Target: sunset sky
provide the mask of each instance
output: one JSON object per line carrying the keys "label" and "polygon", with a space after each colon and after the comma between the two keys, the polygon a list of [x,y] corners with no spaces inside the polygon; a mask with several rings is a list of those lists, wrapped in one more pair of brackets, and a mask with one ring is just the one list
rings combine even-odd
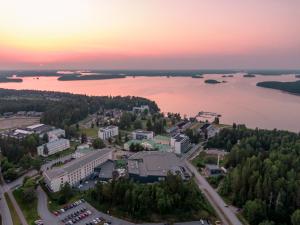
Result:
{"label": "sunset sky", "polygon": [[250,69],[254,68],[277,69],[300,69],[300,0],[105,0],[0,0],[0,69],[206,69],[233,69],[237,68]]}

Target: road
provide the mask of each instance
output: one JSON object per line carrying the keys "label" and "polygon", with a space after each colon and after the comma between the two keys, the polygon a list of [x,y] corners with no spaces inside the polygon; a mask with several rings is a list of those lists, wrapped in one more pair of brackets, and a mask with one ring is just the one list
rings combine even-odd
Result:
{"label": "road", "polygon": [[24,225],[28,225],[26,220],[23,214],[12,193],[12,189],[13,190],[17,187],[21,186],[25,177],[28,176],[32,176],[38,173],[37,172],[36,170],[30,170],[25,174],[17,179],[10,183],[6,183],[3,179],[1,172],[0,175],[0,179],[2,179],[2,185],[0,185],[0,192],[1,196],[0,205],[0,213],[1,211],[3,225],[13,225],[12,218],[11,220],[11,215],[4,196],[4,193],[7,192],[18,215],[22,224]]}
{"label": "road", "polygon": [[40,186],[37,189],[38,207],[38,212],[39,216],[43,219],[45,225],[51,225],[55,223],[52,221],[56,221],[58,219],[53,214],[49,212],[48,207],[48,199],[46,194],[42,189]]}
{"label": "road", "polygon": [[0,186],[0,211],[2,219],[2,224],[5,225],[13,225],[13,224],[10,212],[4,195],[5,192],[1,184]]}
{"label": "road", "polygon": [[190,162],[188,159],[191,159],[196,152],[195,150],[189,157],[185,159],[185,163],[187,167],[195,176],[195,181],[196,181],[199,188],[201,190],[215,210],[224,225],[242,225],[242,224],[237,217],[234,212],[233,213],[229,207],[225,207],[225,205],[227,205],[215,190],[206,180]]}

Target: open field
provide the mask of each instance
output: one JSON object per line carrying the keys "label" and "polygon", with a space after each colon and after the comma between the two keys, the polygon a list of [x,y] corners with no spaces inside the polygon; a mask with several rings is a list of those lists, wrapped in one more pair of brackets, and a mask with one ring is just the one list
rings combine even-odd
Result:
{"label": "open field", "polygon": [[39,123],[40,119],[39,117],[11,117],[9,118],[0,118],[0,130],[4,130],[8,129],[19,128],[29,126],[34,124]]}

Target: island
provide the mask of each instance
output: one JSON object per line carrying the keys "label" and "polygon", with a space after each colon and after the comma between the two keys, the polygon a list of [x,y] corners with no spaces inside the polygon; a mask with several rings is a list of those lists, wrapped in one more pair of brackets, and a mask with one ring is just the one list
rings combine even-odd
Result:
{"label": "island", "polygon": [[270,81],[260,82],[256,84],[257,86],[261,87],[274,89],[283,91],[288,92],[294,94],[300,94],[300,80],[298,81],[288,82]]}
{"label": "island", "polygon": [[194,75],[190,77],[198,79],[201,78],[205,78],[201,75]]}
{"label": "island", "polygon": [[57,79],[60,81],[66,81],[83,80],[100,80],[111,79],[115,79],[126,78],[126,76],[124,75],[87,75],[83,76],[73,75],[69,75],[67,76],[62,76]]}
{"label": "island", "polygon": [[252,78],[257,77],[253,74],[246,74],[242,77],[248,78]]}
{"label": "island", "polygon": [[210,84],[218,84],[222,82],[212,79],[207,79],[209,80],[205,80],[205,83]]}

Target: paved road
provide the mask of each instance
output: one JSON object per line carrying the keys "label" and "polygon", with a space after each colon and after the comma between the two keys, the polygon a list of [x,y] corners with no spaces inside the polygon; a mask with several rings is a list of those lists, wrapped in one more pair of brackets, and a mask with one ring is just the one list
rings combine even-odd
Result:
{"label": "paved road", "polygon": [[186,165],[189,170],[195,175],[195,179],[198,185],[198,186],[206,197],[217,213],[219,217],[224,225],[242,225],[242,223],[238,220],[237,216],[233,213],[229,207],[225,207],[226,204],[216,191],[213,189],[203,176],[201,176],[197,169],[187,160],[185,161]]}
{"label": "paved road", "polygon": [[4,190],[2,186],[0,184],[0,211],[2,219],[2,224],[5,225],[13,225],[13,224],[10,212],[4,195]]}
{"label": "paved road", "polygon": [[64,156],[57,159],[52,160],[46,163],[41,166],[41,171],[45,171],[46,170],[51,169],[52,165],[59,162],[63,162],[72,158],[72,154],[70,154],[65,156]]}
{"label": "paved road", "polygon": [[45,225],[51,225],[55,223],[52,221],[56,221],[58,219],[53,214],[49,212],[48,207],[48,199],[46,194],[39,185],[37,189],[38,205],[38,212],[39,216],[43,219]]}
{"label": "paved road", "polygon": [[12,193],[12,190],[19,186],[21,186],[25,177],[28,176],[32,176],[38,173],[37,172],[36,170],[30,170],[25,174],[17,179],[10,183],[5,183],[2,177],[2,173],[0,179],[2,179],[3,183],[0,187],[1,198],[0,203],[0,207],[2,215],[2,220],[4,225],[13,225],[10,212],[3,194],[7,192],[18,215],[23,225],[28,225],[26,220],[23,214]]}

